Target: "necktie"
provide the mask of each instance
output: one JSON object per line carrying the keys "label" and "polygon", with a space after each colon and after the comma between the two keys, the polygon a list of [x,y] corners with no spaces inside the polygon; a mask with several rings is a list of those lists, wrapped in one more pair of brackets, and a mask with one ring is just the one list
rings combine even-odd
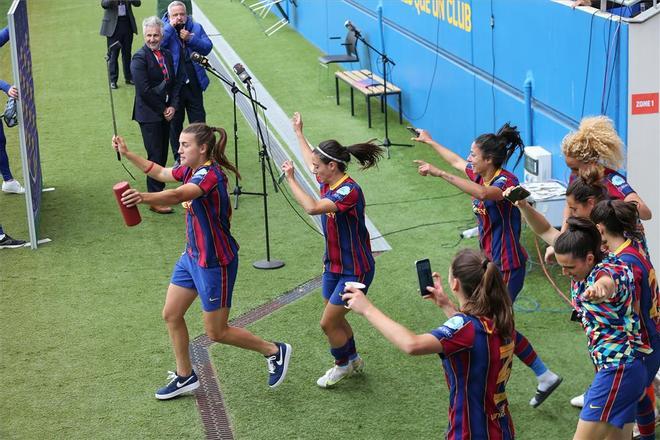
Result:
{"label": "necktie", "polygon": [[160,50],[154,50],[153,52],[155,56],[162,71],[165,81],[169,81],[169,75],[164,56]]}

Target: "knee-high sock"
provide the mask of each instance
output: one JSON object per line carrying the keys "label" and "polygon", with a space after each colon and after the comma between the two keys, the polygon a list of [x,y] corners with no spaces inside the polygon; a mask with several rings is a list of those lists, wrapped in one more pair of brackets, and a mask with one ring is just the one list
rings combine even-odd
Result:
{"label": "knee-high sock", "polygon": [[344,366],[348,364],[350,353],[349,355],[350,345],[350,341],[347,341],[343,346],[336,348],[331,348],[330,351],[332,355],[335,359],[335,364],[339,366]]}
{"label": "knee-high sock", "polygon": [[547,368],[541,359],[537,354],[531,344],[524,335],[517,331],[515,332],[515,345],[514,352],[519,359],[526,365],[533,370],[536,376],[540,376],[548,370]]}

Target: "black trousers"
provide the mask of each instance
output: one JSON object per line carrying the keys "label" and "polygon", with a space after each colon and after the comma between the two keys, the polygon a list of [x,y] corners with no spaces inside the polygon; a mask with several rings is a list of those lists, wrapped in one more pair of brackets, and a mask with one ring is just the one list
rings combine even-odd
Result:
{"label": "black trousers", "polygon": [[[162,166],[166,165],[168,153],[168,139],[170,128],[170,123],[164,119],[162,121],[151,123],[139,123],[148,159],[153,162]],[[164,190],[165,183],[156,180],[149,177],[146,178],[148,192],[158,192]]]}
{"label": "black trousers", "polygon": [[115,31],[111,37],[107,37],[107,45],[108,47],[118,40],[120,44],[112,49],[109,60],[110,80],[116,83],[118,80],[118,60],[120,49],[122,54],[122,59],[123,71],[125,80],[132,80],[130,69],[133,34],[128,17],[119,17],[116,26]]}
{"label": "black trousers", "polygon": [[206,122],[206,114],[203,102],[203,92],[196,79],[191,79],[189,83],[183,85],[180,92],[179,105],[171,122],[170,135],[170,143],[174,159],[178,162],[179,158],[178,150],[179,148],[179,137],[183,128],[183,124],[185,117],[185,112],[187,112],[189,123],[200,122]]}

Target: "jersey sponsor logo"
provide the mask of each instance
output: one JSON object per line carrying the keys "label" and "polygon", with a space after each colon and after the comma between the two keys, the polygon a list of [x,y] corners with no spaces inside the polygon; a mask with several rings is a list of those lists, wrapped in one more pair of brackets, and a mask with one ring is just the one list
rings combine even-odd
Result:
{"label": "jersey sponsor logo", "polygon": [[196,177],[201,177],[205,176],[208,172],[208,169],[204,168],[203,168],[194,173],[195,178]]}
{"label": "jersey sponsor logo", "polygon": [[618,186],[619,186],[625,183],[625,181],[622,177],[618,175],[614,175],[611,180],[613,185]]}
{"label": "jersey sponsor logo", "polygon": [[348,186],[342,186],[335,192],[338,194],[342,196],[345,196],[349,194],[351,190],[352,189]]}

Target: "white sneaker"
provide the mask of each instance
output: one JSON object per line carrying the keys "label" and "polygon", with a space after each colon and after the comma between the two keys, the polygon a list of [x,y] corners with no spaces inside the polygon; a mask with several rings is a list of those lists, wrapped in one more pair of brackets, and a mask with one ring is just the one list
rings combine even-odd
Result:
{"label": "white sneaker", "polygon": [[25,190],[17,180],[13,180],[9,181],[6,181],[2,183],[2,191],[6,193],[10,193],[21,194],[25,193]]}
{"label": "white sneaker", "polygon": [[365,363],[363,359],[358,355],[357,357],[350,362],[350,365],[354,374],[358,374],[363,372],[365,367]]}
{"label": "white sneaker", "polygon": [[570,400],[570,404],[575,407],[578,408],[583,408],[584,404],[584,394],[582,394],[580,395],[575,397]]}
{"label": "white sneaker", "polygon": [[352,366],[349,362],[349,364],[345,366],[340,366],[336,365],[330,369],[326,371],[324,375],[317,380],[317,386],[324,388],[328,388],[333,386],[346,377],[350,376],[352,373]]}

